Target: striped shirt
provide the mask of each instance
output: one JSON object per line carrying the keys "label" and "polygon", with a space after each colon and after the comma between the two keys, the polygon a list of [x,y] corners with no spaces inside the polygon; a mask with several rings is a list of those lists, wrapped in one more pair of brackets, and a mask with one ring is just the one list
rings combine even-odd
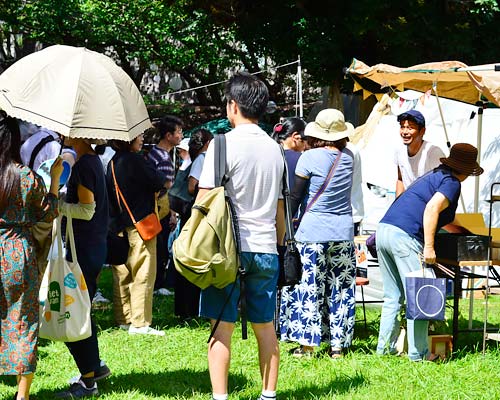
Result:
{"label": "striped shirt", "polygon": [[168,181],[173,182],[174,180],[174,167],[171,159],[167,151],[155,145],[148,154],[148,158],[153,162],[158,171],[162,172],[166,177]]}

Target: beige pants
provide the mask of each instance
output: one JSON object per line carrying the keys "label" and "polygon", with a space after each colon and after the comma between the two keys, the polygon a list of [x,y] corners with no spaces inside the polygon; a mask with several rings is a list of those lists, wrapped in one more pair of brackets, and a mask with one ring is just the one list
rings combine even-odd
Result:
{"label": "beige pants", "polygon": [[134,227],[126,228],[130,247],[126,264],[112,266],[113,274],[113,293],[114,313],[117,324],[130,324],[135,327],[151,326],[152,320],[152,308],[154,284],[156,276],[156,237],[148,241],[143,241],[138,232]]}

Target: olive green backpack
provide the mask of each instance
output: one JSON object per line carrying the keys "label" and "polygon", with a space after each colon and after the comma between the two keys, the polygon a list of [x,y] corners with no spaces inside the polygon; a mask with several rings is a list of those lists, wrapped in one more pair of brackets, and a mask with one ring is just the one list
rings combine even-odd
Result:
{"label": "olive green backpack", "polygon": [[235,236],[237,225],[236,217],[230,198],[226,195],[224,186],[225,180],[226,149],[224,135],[216,135],[215,140],[215,188],[211,190],[198,202],[192,207],[191,216],[182,229],[178,237],[173,243],[173,258],[175,267],[179,273],[189,281],[202,289],[206,288],[211,285],[220,289],[236,281],[239,263],[238,256],[239,246]]}

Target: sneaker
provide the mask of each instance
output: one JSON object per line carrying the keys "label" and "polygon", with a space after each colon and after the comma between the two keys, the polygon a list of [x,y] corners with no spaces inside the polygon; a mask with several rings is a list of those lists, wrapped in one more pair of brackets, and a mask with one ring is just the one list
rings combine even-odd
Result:
{"label": "sneaker", "polygon": [[55,395],[56,398],[69,399],[76,399],[85,397],[96,396],[99,394],[96,382],[91,388],[87,388],[83,382],[80,380],[77,382],[72,384],[68,390],[60,392]]}
{"label": "sneaker", "polygon": [[104,297],[99,289],[97,289],[97,290],[92,301],[93,304],[98,303],[110,303],[110,300]]}
{"label": "sneaker", "polygon": [[129,324],[120,324],[119,327],[122,330],[128,331],[131,325]]}
{"label": "sneaker", "polygon": [[155,289],[154,294],[157,295],[166,296],[170,296],[174,294],[175,293],[165,288],[161,288],[156,290]]}
{"label": "sneaker", "polygon": [[157,330],[148,326],[140,327],[138,328],[131,325],[129,329],[129,334],[141,334],[150,335],[161,336],[165,336],[165,332],[160,330]]}
{"label": "sneaker", "polygon": [[[104,379],[110,376],[111,372],[109,368],[105,363],[102,359],[101,359],[99,368],[94,372],[94,380],[97,381]],[[81,379],[81,375],[77,375],[77,376],[72,377],[68,382],[70,385],[76,383]]]}

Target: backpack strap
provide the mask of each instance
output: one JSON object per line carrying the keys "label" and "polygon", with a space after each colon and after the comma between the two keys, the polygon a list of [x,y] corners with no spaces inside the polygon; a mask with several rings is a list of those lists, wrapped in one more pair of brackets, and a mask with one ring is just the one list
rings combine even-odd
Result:
{"label": "backpack strap", "polygon": [[226,138],[224,134],[219,134],[215,136],[214,160],[215,164],[214,173],[214,181],[215,187],[224,186],[227,182],[226,169],[226,156],[227,152],[226,147]]}
{"label": "backpack strap", "polygon": [[[247,326],[246,303],[246,283],[245,281],[246,273],[241,261],[241,244],[239,227],[237,215],[234,205],[230,197],[226,195],[226,200],[229,206],[231,217],[232,226],[235,242],[237,254],[238,269],[237,276],[227,297],[216,321],[213,326],[209,337],[207,343],[209,343],[215,332],[221,320],[223,312],[231,297],[239,277],[240,287],[240,315],[242,327],[242,340],[247,339]],[[226,173],[226,138],[224,134],[219,134],[215,136],[214,159],[214,182],[216,187],[221,186],[225,186],[228,180]]]}
{"label": "backpack strap", "polygon": [[41,150],[46,144],[50,142],[55,141],[55,139],[50,133],[49,135],[41,139],[33,149],[31,155],[30,160],[28,165],[30,169],[33,169],[35,160]]}

